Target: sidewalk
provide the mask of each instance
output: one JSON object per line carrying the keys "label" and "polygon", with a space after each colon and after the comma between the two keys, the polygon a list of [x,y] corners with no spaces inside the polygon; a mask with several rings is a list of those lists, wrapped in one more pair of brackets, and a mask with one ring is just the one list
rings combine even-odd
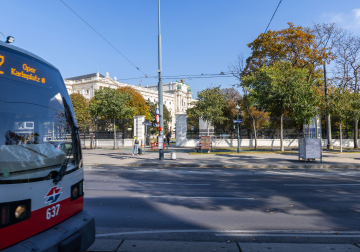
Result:
{"label": "sidewalk", "polygon": [[352,244],[312,244],[276,243],[250,243],[228,242],[212,242],[172,241],[156,241],[126,240],[120,240],[97,239],[94,244],[90,247],[89,252],[107,251],[130,252],[163,252],[184,252],[188,251],[205,252],[213,251],[240,252],[262,252],[266,251],[279,252],[309,252],[313,251],[320,252],[339,251],[337,252],[350,251],[360,252],[358,245]]}
{"label": "sidewalk", "polygon": [[[172,146],[164,152],[164,160],[159,160],[159,151],[146,151],[141,155],[132,155],[132,148],[123,148],[115,150],[107,149],[87,149],[83,150],[85,165],[107,165],[130,166],[175,167],[188,167],[211,168],[255,168],[278,169],[289,169],[293,168],[298,169],[334,169],[339,168],[343,169],[356,170],[360,169],[360,153],[341,153],[333,151],[324,151],[322,161],[318,160],[305,163],[303,160],[299,160],[296,150],[286,154],[268,153],[261,152],[257,153],[245,151],[239,154],[235,152],[232,154],[194,154],[194,148],[171,147]],[[176,159],[171,160],[171,152],[175,152]]]}

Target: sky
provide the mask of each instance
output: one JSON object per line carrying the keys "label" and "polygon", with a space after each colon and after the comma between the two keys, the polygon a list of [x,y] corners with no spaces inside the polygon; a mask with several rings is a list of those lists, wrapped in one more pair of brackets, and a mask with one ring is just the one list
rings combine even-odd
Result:
{"label": "sky", "polygon": [[[119,81],[135,85],[158,85],[158,0],[13,0],[11,1],[1,1],[0,16],[0,32],[7,36],[12,35],[15,39],[14,45],[33,52],[54,65],[60,70],[63,78],[67,78],[99,72],[104,75],[108,72],[110,77]],[[161,0],[161,12],[162,70],[163,83],[184,80],[192,89],[194,99],[197,93],[209,87],[229,88],[238,83],[237,79],[230,74],[231,67],[236,63],[238,55],[243,54],[246,59],[250,54],[248,44],[265,31],[280,1],[274,0]],[[291,22],[296,26],[310,27],[317,23],[334,23],[350,31],[355,35],[360,36],[360,0],[282,0],[280,5],[268,28],[273,31],[288,28],[287,22]],[[0,40],[4,39],[0,33]]]}

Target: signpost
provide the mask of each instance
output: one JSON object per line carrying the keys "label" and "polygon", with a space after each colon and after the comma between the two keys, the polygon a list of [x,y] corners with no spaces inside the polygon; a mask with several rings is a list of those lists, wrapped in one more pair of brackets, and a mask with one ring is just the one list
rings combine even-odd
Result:
{"label": "signpost", "polygon": [[160,120],[160,115],[158,114],[156,114],[156,123],[159,124]]}

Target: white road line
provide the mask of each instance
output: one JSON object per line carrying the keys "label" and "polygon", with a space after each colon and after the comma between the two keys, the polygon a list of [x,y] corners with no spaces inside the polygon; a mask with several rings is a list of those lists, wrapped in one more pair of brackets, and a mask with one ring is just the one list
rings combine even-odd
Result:
{"label": "white road line", "polygon": [[209,199],[226,200],[253,200],[256,198],[249,198],[231,197],[210,197],[192,196],[164,196],[146,195],[133,195],[129,197],[152,198],[163,198],[186,199]]}
{"label": "white road line", "polygon": [[96,234],[96,237],[117,236],[120,235],[129,235],[148,234],[154,234],[173,233],[212,233],[216,231],[212,230],[154,230],[152,231],[142,231],[124,232],[112,233],[100,234]]}
{"label": "white road line", "polygon": [[211,184],[198,184],[194,183],[194,184],[185,183],[181,183],[167,182],[139,182],[137,183],[146,184],[157,184],[172,185],[181,185],[196,186],[208,186]]}
{"label": "white road line", "polygon": [[226,230],[209,230],[193,229],[188,230],[150,230],[140,231],[120,232],[112,233],[96,234],[96,237],[118,236],[127,235],[132,235],[155,234],[178,233],[213,233],[217,236],[263,236],[294,237],[333,237],[331,238],[340,237],[360,237],[360,231],[309,231],[287,230]]}
{"label": "white road line", "polygon": [[304,186],[309,187],[307,186],[318,187],[337,186],[360,186],[360,184],[358,183],[356,184],[284,184],[284,186],[295,186],[293,187],[300,186]]}
{"label": "white road line", "polygon": [[226,236],[237,237],[316,237],[321,238],[319,237],[325,238],[325,237],[329,238],[333,238],[342,237],[340,238],[349,237],[360,237],[360,234],[354,235],[348,234],[350,235],[346,235],[328,234],[284,234],[227,234],[219,233],[221,234],[216,233],[215,236],[222,237]]}

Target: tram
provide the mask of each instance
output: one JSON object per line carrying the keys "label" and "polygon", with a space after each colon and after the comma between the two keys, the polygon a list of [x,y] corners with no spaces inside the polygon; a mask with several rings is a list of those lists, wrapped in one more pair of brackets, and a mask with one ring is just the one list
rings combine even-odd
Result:
{"label": "tram", "polygon": [[0,250],[5,252],[20,251],[84,251],[95,241],[95,225],[93,216],[83,208],[84,196],[84,179],[81,147],[77,124],[70,98],[58,69],[36,55],[7,43],[0,41]]}

